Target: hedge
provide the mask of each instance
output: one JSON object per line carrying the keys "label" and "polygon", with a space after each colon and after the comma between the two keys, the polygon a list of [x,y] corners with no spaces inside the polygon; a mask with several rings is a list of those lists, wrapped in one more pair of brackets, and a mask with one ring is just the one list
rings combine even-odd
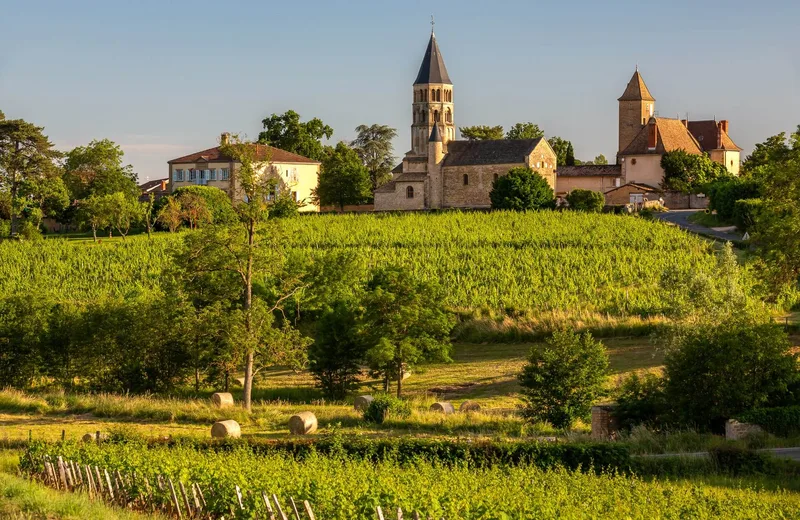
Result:
{"label": "hedge", "polygon": [[766,431],[775,435],[782,436],[788,436],[793,434],[800,433],[800,405],[783,407],[756,409],[741,414],[735,419],[741,422],[759,425]]}
{"label": "hedge", "polygon": [[755,222],[762,205],[762,199],[742,199],[735,202],[733,212],[733,222],[740,230],[747,230],[751,228]]}

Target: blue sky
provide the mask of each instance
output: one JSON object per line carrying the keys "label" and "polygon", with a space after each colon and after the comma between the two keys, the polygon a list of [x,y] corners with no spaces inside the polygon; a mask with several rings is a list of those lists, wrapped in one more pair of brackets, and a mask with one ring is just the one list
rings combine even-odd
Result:
{"label": "blue sky", "polygon": [[660,116],[729,119],[732,138],[748,152],[757,141],[800,124],[800,54],[797,43],[800,3],[794,0],[731,1],[568,1],[558,2],[506,1],[294,1],[74,1],[0,0],[0,108],[10,118],[23,118],[46,127],[47,134],[63,150],[103,137],[120,143],[142,180],[166,177],[168,159],[215,145],[221,131],[240,132],[256,138],[263,117],[293,108],[304,118],[319,117],[335,129],[333,141],[353,139],[357,124],[386,123],[399,129],[394,151],[399,158],[410,146],[411,88],[430,33],[430,14],[436,15],[436,33],[454,88],[456,125],[501,124],[507,127],[519,121],[536,121],[549,136],[558,135],[574,142],[578,158],[589,159],[602,152],[611,160],[617,148],[617,102],[637,63],[655,99]]}

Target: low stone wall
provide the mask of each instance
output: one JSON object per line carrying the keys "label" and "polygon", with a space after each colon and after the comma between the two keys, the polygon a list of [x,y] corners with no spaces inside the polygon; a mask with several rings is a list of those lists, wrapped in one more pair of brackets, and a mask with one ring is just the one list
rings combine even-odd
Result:
{"label": "low stone wall", "polygon": [[759,426],[754,424],[744,423],[739,422],[733,419],[729,419],[725,425],[725,437],[729,440],[736,440],[745,438],[753,435],[762,433],[763,429]]}
{"label": "low stone wall", "polygon": [[358,212],[370,212],[374,211],[374,204],[363,204],[359,205],[345,205],[343,209],[338,206],[322,206],[319,211],[323,213],[328,212],[343,213]]}
{"label": "low stone wall", "polygon": [[593,406],[591,412],[591,438],[596,439],[603,440],[611,438],[615,436],[619,429],[618,422],[613,414],[616,404],[610,403]]}

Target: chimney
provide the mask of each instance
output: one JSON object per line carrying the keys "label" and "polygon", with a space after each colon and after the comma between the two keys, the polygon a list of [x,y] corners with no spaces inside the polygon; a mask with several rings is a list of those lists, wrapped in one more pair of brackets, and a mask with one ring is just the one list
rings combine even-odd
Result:
{"label": "chimney", "polygon": [[648,150],[655,150],[657,144],[658,136],[658,131],[656,123],[654,119],[651,119],[648,128]]}
{"label": "chimney", "polygon": [[225,145],[229,144],[230,138],[230,134],[227,132],[223,132],[221,135],[220,139],[220,143],[221,145]]}
{"label": "chimney", "polygon": [[688,120],[686,119],[682,119],[681,122],[682,123],[684,127],[688,128]]}
{"label": "chimney", "polygon": [[722,138],[725,126],[727,126],[722,123],[727,123],[727,121],[720,121],[717,126],[716,137],[716,149],[723,149],[723,140]]}
{"label": "chimney", "polygon": [[719,126],[722,131],[727,134],[728,132],[729,123],[728,120],[722,120],[719,122]]}
{"label": "chimney", "polygon": [[161,182],[161,191],[166,191],[167,189],[168,180],[167,179],[163,179]]}

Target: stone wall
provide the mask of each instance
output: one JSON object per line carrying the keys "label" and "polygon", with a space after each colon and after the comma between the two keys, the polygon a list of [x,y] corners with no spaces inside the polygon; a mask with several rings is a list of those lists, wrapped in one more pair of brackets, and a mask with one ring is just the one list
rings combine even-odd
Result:
{"label": "stone wall", "polygon": [[584,176],[566,177],[558,176],[556,180],[557,186],[556,192],[560,195],[564,195],[576,189],[582,189],[596,191],[603,193],[616,187],[616,182],[621,178],[617,176]]}
{"label": "stone wall", "polygon": [[595,439],[608,439],[615,436],[618,431],[618,423],[613,414],[616,404],[603,404],[592,407],[591,416],[591,436]]}
{"label": "stone wall", "polygon": [[741,423],[733,419],[729,419],[725,425],[725,438],[731,440],[736,440],[745,438],[753,435],[762,433],[763,429],[759,425],[745,423]]}
{"label": "stone wall", "polygon": [[676,192],[665,192],[661,195],[664,199],[664,205],[670,209],[704,209],[708,207],[708,198],[704,196],[693,194],[687,194]]}
{"label": "stone wall", "polygon": [[[426,208],[425,201],[425,193],[424,182],[396,182],[394,192],[384,192],[376,191],[374,195],[374,206],[377,211],[395,211],[422,210]],[[414,190],[414,198],[407,198],[407,187],[412,186]]]}
{"label": "stone wall", "polygon": [[[457,166],[442,168],[443,184],[443,207],[461,207],[484,208],[492,206],[489,196],[495,176],[505,176],[511,168],[525,166],[521,164],[505,164],[501,165]],[[468,175],[468,184],[464,185],[464,175]]]}

